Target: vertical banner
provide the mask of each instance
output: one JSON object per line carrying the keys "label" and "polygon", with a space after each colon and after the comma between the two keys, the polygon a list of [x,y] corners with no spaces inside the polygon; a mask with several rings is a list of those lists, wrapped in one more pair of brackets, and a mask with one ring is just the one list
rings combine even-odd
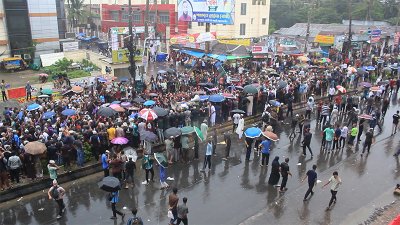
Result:
{"label": "vertical banner", "polygon": [[396,32],[394,35],[394,47],[397,48],[398,48],[400,40],[400,32]]}

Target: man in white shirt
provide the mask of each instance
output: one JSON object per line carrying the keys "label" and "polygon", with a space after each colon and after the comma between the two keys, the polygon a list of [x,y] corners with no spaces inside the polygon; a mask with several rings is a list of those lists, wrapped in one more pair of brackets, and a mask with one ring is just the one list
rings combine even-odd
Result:
{"label": "man in white shirt", "polygon": [[238,125],[240,119],[240,115],[239,113],[235,113],[235,115],[234,113],[232,117],[233,119],[233,132],[234,132]]}
{"label": "man in white shirt", "polygon": [[334,96],[336,91],[334,87],[332,85],[329,89],[329,101],[331,102],[333,100],[333,96]]}

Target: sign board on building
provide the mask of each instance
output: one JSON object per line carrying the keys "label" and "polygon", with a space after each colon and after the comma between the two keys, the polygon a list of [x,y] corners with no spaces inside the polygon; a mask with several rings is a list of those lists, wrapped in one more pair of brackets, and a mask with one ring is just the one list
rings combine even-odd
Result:
{"label": "sign board on building", "polygon": [[321,44],[332,45],[335,43],[335,36],[331,35],[319,35],[319,34],[315,37],[314,42],[316,42]]}
{"label": "sign board on building", "polygon": [[268,53],[268,47],[266,46],[252,46],[252,53],[255,54],[263,54]]}
{"label": "sign board on building", "polygon": [[[120,49],[118,50],[112,50],[112,63],[125,63],[129,62],[129,53],[128,49]],[[140,54],[136,54],[134,60],[137,61],[141,61],[142,59],[142,55]]]}
{"label": "sign board on building", "polygon": [[79,42],[65,42],[63,43],[62,44],[63,50],[64,52],[73,51],[79,50]]}
{"label": "sign board on building", "polygon": [[[111,34],[124,35],[128,35],[129,33],[129,28],[127,27],[111,27],[110,30]],[[133,33],[140,34],[145,32],[145,28],[144,26],[140,26],[138,27],[133,27]],[[150,33],[154,32],[154,27],[149,25],[148,30]]]}
{"label": "sign board on building", "polygon": [[251,42],[250,39],[227,39],[229,38],[224,39],[224,38],[219,36],[218,38],[218,42],[223,44],[238,45],[246,46],[250,46]]}
{"label": "sign board on building", "polygon": [[400,40],[400,32],[396,32],[394,35],[394,45],[396,48],[399,44]]}
{"label": "sign board on building", "polygon": [[382,30],[376,29],[378,30],[373,30],[371,31],[371,35],[370,42],[373,43],[378,43],[380,40],[382,32]]}
{"label": "sign board on building", "polygon": [[223,0],[225,1],[217,0],[178,0],[177,4],[178,10],[178,21],[187,21],[208,23],[225,24],[234,24],[235,0]]}
{"label": "sign board on building", "polygon": [[207,41],[211,41],[216,40],[216,32],[206,32],[204,33],[188,34],[170,35],[170,43],[173,44],[178,44],[197,43],[203,43]]}

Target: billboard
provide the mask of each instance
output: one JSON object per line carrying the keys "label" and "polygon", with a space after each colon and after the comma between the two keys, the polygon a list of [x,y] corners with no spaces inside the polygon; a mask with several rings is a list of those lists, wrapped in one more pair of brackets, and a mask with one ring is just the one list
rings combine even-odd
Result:
{"label": "billboard", "polygon": [[199,22],[221,24],[228,24],[230,25],[234,23],[234,18],[235,0],[179,0],[177,5],[178,9],[178,21],[186,21]]}
{"label": "billboard", "polygon": [[170,43],[173,44],[178,44],[197,43],[203,43],[207,41],[212,41],[216,40],[216,32],[207,32],[203,33],[187,34],[170,35]]}
{"label": "billboard", "polygon": [[[128,63],[129,61],[129,53],[128,49],[119,49],[117,50],[112,50],[112,63]],[[136,54],[134,60],[137,61],[141,61],[142,59],[142,55],[140,54]]]}

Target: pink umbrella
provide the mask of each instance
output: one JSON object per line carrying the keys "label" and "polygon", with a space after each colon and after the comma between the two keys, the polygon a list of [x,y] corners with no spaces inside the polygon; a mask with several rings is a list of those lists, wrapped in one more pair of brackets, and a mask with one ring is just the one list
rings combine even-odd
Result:
{"label": "pink umbrella", "polygon": [[154,110],[146,108],[144,109],[142,109],[139,113],[140,117],[146,120],[147,121],[151,121],[157,118],[158,117],[154,111]]}
{"label": "pink umbrella", "polygon": [[119,106],[118,107],[114,107],[113,109],[118,112],[125,112],[125,109],[123,107]]}
{"label": "pink umbrella", "polygon": [[373,118],[372,115],[364,114],[362,114],[357,117],[361,119],[371,120]]}
{"label": "pink umbrella", "polygon": [[339,91],[342,93],[346,93],[346,89],[342,86],[341,85],[337,85],[336,87],[338,90]]}
{"label": "pink umbrella", "polygon": [[129,141],[127,138],[123,137],[117,137],[111,140],[111,142],[112,144],[123,145],[128,143]]}
{"label": "pink umbrella", "polygon": [[120,107],[120,105],[118,104],[112,104],[108,106],[113,109]]}

